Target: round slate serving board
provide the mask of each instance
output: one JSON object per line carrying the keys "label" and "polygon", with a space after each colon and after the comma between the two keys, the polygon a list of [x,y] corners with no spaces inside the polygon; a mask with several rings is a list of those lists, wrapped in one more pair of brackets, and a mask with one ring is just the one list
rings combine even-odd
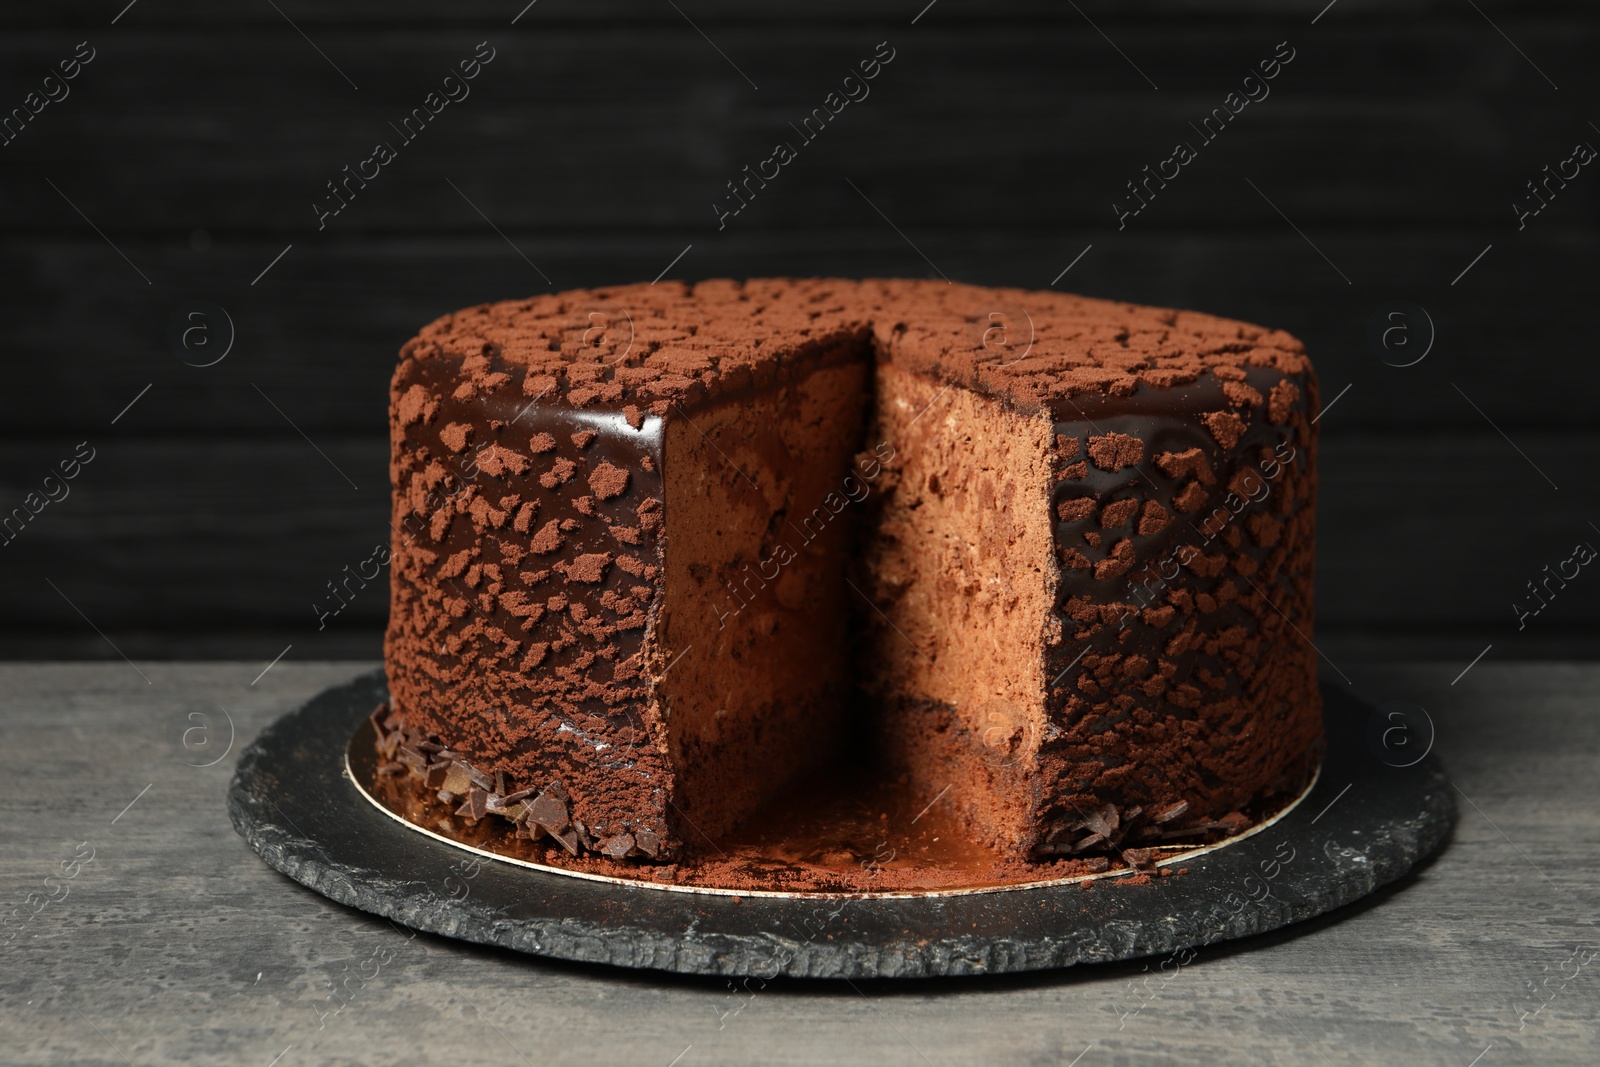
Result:
{"label": "round slate serving board", "polygon": [[556,958],[706,975],[835,978],[921,977],[1003,973],[1167,954],[1182,966],[1184,950],[1276,929],[1347,904],[1398,878],[1445,839],[1455,819],[1453,798],[1434,758],[1397,759],[1379,713],[1334,687],[1323,686],[1328,750],[1319,779],[1302,801],[1265,830],[1178,861],[1186,872],[1136,885],[1121,877],[924,895],[797,896],[676,891],[652,884],[590,879],[498,861],[416,832],[372,805],[346,774],[345,752],[352,735],[387,694],[381,670],[323,693],[273,724],[241,755],[228,797],[233,826],[269,865],[332,900],[432,933]]}

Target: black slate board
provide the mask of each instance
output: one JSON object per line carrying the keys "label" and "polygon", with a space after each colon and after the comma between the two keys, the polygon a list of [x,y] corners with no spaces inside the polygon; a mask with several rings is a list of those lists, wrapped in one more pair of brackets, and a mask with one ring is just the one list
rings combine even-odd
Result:
{"label": "black slate board", "polygon": [[387,693],[381,671],[323,693],[272,725],[241,755],[228,797],[233,826],[270,866],[333,900],[432,933],[556,958],[697,974],[756,977],[873,978],[992,974],[1168,954],[1160,969],[1184,965],[1198,946],[1273,930],[1347,904],[1394,880],[1443,842],[1455,820],[1454,802],[1437,760],[1396,757],[1403,749],[1384,746],[1390,719],[1335,687],[1324,685],[1328,753],[1318,782],[1300,804],[1263,832],[1181,861],[1187,872],[1139,886],[1119,879],[921,896],[733,896],[584,879],[490,860],[412,831],[368,803],[345,773],[345,750],[352,734]]}

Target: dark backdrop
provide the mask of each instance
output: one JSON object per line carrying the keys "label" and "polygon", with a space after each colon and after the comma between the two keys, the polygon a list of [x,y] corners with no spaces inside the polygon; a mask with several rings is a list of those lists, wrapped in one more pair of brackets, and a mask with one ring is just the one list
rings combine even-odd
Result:
{"label": "dark backdrop", "polygon": [[[312,602],[386,536],[385,387],[396,349],[418,326],[446,310],[537,291],[649,279],[806,274],[937,276],[1189,307],[1284,327],[1306,340],[1324,383],[1318,642],[1330,653],[1435,654],[1463,665],[1491,644],[1490,657],[1593,654],[1599,574],[1550,585],[1547,607],[1521,621],[1513,605],[1587,540],[1600,547],[1594,468],[1600,463],[1592,325],[1600,167],[1567,163],[1579,142],[1600,146],[1599,25],[1591,2],[1082,0],[1078,5],[940,0],[739,4],[730,0],[125,0],[6,6],[0,15],[0,109],[26,108],[29,92],[60,96],[0,145],[0,514],[19,506],[82,441],[95,457],[0,549],[0,648],[10,657],[238,656],[265,662],[292,643],[294,658],[378,654],[386,597],[375,586],[319,632]],[[711,204],[887,40],[896,57],[790,166],[720,232]],[[495,59],[320,232],[312,204],[486,40]],[[1113,201],[1130,202],[1124,184],[1168,155],[1282,41],[1295,56],[1252,104],[1119,231]],[[1427,358],[1395,368],[1368,339],[1373,314],[1399,298],[1425,309],[1436,334]],[[1430,328],[1413,309],[1392,337],[1391,363],[1422,352]],[[1519,223],[1544,166],[1578,171]],[[187,349],[171,337],[174,313],[212,308]],[[44,83],[60,62],[93,51],[70,82]]]}

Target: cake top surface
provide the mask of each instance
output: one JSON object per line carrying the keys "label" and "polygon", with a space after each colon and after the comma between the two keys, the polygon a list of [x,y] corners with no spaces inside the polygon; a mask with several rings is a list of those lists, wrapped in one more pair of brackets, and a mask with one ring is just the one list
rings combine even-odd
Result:
{"label": "cake top surface", "polygon": [[1285,332],[1191,311],[1171,310],[1052,292],[990,288],[928,280],[766,279],[641,284],[566,292],[473,307],[440,317],[406,345],[405,356],[458,358],[468,379],[492,387],[518,377],[525,396],[563,400],[573,408],[597,405],[665,414],[673,404],[694,404],[735,394],[779,374],[784,366],[870,330],[876,337],[881,358],[932,378],[973,388],[1029,413],[1084,398],[1126,397],[1192,383],[1205,375],[1238,379],[1246,368],[1272,368],[1288,375],[1310,369],[1301,343]]}

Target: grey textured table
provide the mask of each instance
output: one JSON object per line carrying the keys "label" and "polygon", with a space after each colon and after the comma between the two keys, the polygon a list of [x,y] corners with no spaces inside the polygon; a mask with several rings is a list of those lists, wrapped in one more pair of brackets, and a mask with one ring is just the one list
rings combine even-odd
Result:
{"label": "grey textured table", "polygon": [[1594,926],[1600,890],[1600,665],[1480,663],[1453,686],[1460,664],[1345,668],[1367,696],[1413,698],[1429,710],[1438,729],[1437,748],[1460,791],[1461,821],[1450,846],[1416,874],[1351,908],[1277,934],[1199,951],[1189,964],[1160,978],[1137,962],[1007,978],[891,983],[724,982],[553,963],[405,932],[327,901],[265,867],[231,830],[223,800],[234,757],[265,724],[313,694],[370,666],[280,662],[252,685],[263,664],[0,664],[0,745],[8,772],[0,789],[0,914],[11,913],[0,969],[0,1061],[8,1063],[391,1063],[860,1064],[1404,1063],[1409,1064],[1600,1063],[1600,931]]}

